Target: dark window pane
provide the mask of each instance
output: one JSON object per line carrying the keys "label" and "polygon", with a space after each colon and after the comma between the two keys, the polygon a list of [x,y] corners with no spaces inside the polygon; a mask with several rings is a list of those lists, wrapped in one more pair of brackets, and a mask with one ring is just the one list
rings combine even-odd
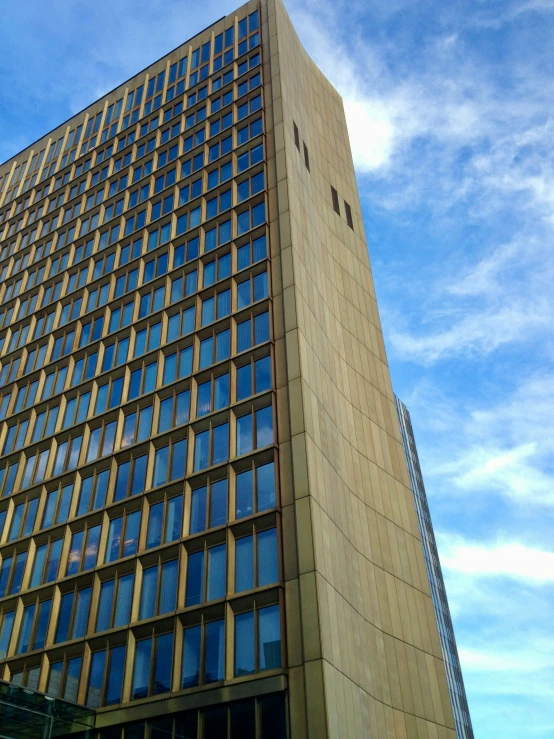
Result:
{"label": "dark window pane", "polygon": [[106,696],[106,705],[118,704],[121,700],[121,692],[122,688],[125,662],[126,648],[124,645],[111,649],[110,663],[108,675],[108,682]]}
{"label": "dark window pane", "polygon": [[260,697],[259,701],[261,730],[261,736],[264,739],[286,739],[285,716],[284,694],[279,693]]}
{"label": "dark window pane", "polygon": [[215,706],[204,710],[203,714],[204,736],[207,739],[216,739],[220,737],[222,738],[227,736],[227,706]]}
{"label": "dark window pane", "polygon": [[210,528],[225,524],[227,520],[227,479],[212,483],[211,490]]}
{"label": "dark window pane", "polygon": [[249,700],[233,702],[230,705],[231,730],[230,735],[231,739],[255,739],[256,733],[255,700]]}
{"label": "dark window pane", "polygon": [[[251,515],[253,512],[253,474],[251,469],[236,475],[236,515],[237,519]],[[263,468],[258,468],[258,471]]]}

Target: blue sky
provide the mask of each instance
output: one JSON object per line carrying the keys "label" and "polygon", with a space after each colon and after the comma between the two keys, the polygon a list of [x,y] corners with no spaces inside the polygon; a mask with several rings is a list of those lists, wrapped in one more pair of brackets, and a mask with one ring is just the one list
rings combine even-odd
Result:
{"label": "blue sky", "polygon": [[[289,0],[287,6],[306,49],[344,97],[394,387],[411,411],[449,594],[476,737],[480,739],[535,739],[554,736],[554,549],[551,537],[554,506],[554,339],[554,166],[551,150],[554,138],[554,0],[347,0]],[[0,162],[12,155],[86,105],[235,7],[235,1],[205,0],[199,6],[187,1],[128,0],[87,2],[81,0],[31,1],[5,4],[0,32]]]}

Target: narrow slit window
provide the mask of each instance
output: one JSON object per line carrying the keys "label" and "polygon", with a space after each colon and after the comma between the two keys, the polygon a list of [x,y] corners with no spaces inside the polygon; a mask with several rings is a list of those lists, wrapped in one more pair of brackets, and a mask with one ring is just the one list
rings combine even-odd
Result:
{"label": "narrow slit window", "polygon": [[334,211],[338,214],[340,215],[340,208],[338,194],[335,188],[331,186],[332,199]]}

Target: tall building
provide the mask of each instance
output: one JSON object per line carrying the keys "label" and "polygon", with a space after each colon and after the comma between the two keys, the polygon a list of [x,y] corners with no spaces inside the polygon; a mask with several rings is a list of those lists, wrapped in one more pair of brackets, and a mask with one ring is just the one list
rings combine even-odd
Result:
{"label": "tall building", "polygon": [[136,75],[0,167],[0,531],[0,678],[50,696],[94,710],[95,731],[103,739],[314,739],[455,739],[456,733],[440,642],[378,315],[342,101],[302,48],[280,0],[251,1]]}
{"label": "tall building", "polygon": [[431,593],[438,625],[449,690],[458,739],[473,739],[474,737],[452,622],[435,538],[412,425],[409,411],[399,398],[395,397],[401,432],[419,526],[428,576],[431,588]]}

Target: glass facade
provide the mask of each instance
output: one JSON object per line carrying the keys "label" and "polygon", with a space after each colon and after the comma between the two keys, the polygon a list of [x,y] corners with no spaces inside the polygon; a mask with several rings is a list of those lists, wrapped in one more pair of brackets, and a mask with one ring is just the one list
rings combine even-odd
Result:
{"label": "glass facade", "polygon": [[[279,498],[266,164],[259,11],[246,13],[196,47],[194,40],[85,113],[83,121],[16,166],[15,176],[1,178],[0,247],[0,676],[9,682],[96,709],[200,689],[283,668]],[[183,725],[200,721],[205,736],[215,736],[209,725],[250,726],[241,736],[258,736],[276,709],[269,698],[258,705],[255,700],[184,717]],[[170,734],[182,738],[181,718],[164,719]],[[276,724],[262,736],[284,736]],[[130,726],[124,736],[140,736],[141,728]],[[149,736],[163,736],[154,721]]]}
{"label": "glass facade", "polygon": [[429,509],[409,412],[406,406],[396,397],[396,404],[411,486],[414,499],[426,566],[446,670],[447,679],[458,739],[474,739],[473,731],[449,607]]}

